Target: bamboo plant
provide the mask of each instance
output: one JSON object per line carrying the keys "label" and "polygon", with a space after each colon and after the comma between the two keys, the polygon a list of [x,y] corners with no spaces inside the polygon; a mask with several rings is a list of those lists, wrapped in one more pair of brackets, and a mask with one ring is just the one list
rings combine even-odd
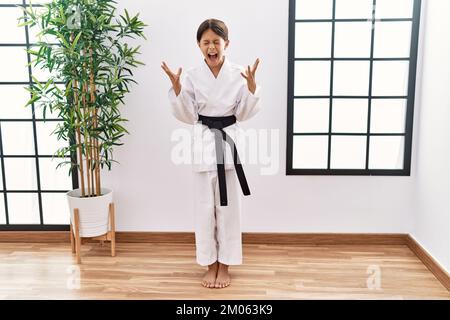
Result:
{"label": "bamboo plant", "polygon": [[[119,140],[128,132],[123,125],[127,120],[121,117],[120,110],[125,94],[130,92],[130,84],[134,82],[132,69],[144,64],[136,59],[141,46],[132,46],[126,41],[137,41],[132,39],[145,38],[144,31],[145,25],[139,18],[139,14],[131,17],[127,10],[121,15],[116,15],[116,2],[112,0],[55,0],[41,8],[31,6],[25,7],[21,25],[39,29],[38,42],[27,50],[33,59],[30,63],[45,70],[51,75],[45,83],[33,77],[33,84],[26,88],[31,94],[27,106],[38,106],[42,108],[44,121],[49,112],[61,119],[54,132],[58,140],[64,140],[68,145],[55,151],[54,157],[64,158],[56,168],[70,164],[69,176],[77,172],[82,197],[95,197],[101,195],[101,168],[107,166],[110,171],[113,161],[113,147],[124,144]],[[49,39],[56,39],[53,44]]]}

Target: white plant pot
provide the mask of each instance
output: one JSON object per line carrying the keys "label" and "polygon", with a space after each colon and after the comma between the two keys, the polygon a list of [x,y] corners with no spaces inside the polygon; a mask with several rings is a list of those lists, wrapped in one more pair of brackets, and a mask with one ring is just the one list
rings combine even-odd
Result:
{"label": "white plant pot", "polygon": [[101,190],[101,197],[81,198],[81,189],[73,190],[67,193],[67,197],[69,206],[72,225],[74,225],[74,209],[79,209],[80,225],[80,237],[97,237],[106,234],[109,230],[109,206],[113,201],[113,191],[109,189],[103,188]]}

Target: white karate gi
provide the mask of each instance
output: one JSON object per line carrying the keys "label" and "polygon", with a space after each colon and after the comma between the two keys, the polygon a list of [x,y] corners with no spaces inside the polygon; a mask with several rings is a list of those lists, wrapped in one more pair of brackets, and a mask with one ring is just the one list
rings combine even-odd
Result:
{"label": "white karate gi", "polygon": [[[204,59],[201,66],[188,70],[181,78],[182,89],[177,97],[172,87],[169,91],[169,98],[173,115],[180,121],[193,125],[192,155],[195,189],[195,228],[197,255],[197,262],[203,266],[209,265],[217,261],[229,265],[237,265],[242,263],[241,222],[241,203],[242,191],[234,169],[232,149],[225,141],[225,166],[228,201],[228,206],[220,206],[215,149],[214,133],[207,127],[198,121],[198,114],[213,117],[219,117],[235,115],[238,122],[247,120],[255,115],[259,110],[260,85],[256,87],[255,95],[248,90],[247,83],[240,73],[246,69],[231,62],[226,58],[216,79]],[[239,125],[236,123],[223,129],[235,142],[238,152],[241,148],[240,143],[241,138]],[[241,162],[244,162],[241,155]]]}

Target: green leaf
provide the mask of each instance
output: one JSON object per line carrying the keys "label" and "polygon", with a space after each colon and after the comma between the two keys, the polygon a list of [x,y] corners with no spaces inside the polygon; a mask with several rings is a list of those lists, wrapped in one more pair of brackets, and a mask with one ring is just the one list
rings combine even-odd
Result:
{"label": "green leaf", "polygon": [[75,38],[72,44],[71,49],[74,50],[83,32],[81,30]]}

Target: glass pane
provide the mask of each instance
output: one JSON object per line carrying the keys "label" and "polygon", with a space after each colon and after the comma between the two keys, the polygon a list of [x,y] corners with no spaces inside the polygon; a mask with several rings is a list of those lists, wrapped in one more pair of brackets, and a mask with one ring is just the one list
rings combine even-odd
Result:
{"label": "glass pane", "polygon": [[295,71],[294,94],[299,96],[304,95],[324,95],[328,96],[330,93],[330,61],[295,61]]}
{"label": "glass pane", "polygon": [[329,132],[329,99],[295,99],[294,102],[294,133],[325,133]]}
{"label": "glass pane", "polygon": [[343,95],[350,96],[354,95],[359,96],[367,96],[369,89],[369,79],[370,63],[367,61],[336,61],[334,64],[334,72],[333,95]]}
{"label": "glass pane", "polygon": [[52,156],[56,153],[59,148],[65,147],[69,145],[69,143],[62,140],[58,140],[56,134],[53,134],[53,132],[56,128],[58,124],[63,122],[49,121],[45,122],[36,122],[38,145],[38,149],[39,155],[52,155]]}
{"label": "glass pane", "polygon": [[331,55],[331,30],[332,26],[331,23],[296,23],[295,39],[295,56],[298,58],[329,58]]}
{"label": "glass pane", "polygon": [[368,105],[368,99],[333,99],[333,105],[332,128],[333,132],[338,133],[367,133]]}
{"label": "glass pane", "polygon": [[374,57],[379,58],[383,58],[410,57],[410,52],[412,22],[393,22],[376,22],[375,31],[374,53]]}
{"label": "glass pane", "polygon": [[2,192],[0,195],[0,225],[5,225],[6,223],[6,216],[4,202],[4,195]]}
{"label": "glass pane", "polygon": [[29,193],[8,193],[8,208],[10,224],[40,224],[39,210],[38,195]]}
{"label": "glass pane", "polygon": [[24,86],[6,85],[0,85],[0,97],[2,97],[2,102],[0,106],[0,119],[32,119],[32,109],[30,106],[24,107],[30,98],[30,93],[24,89]]}
{"label": "glass pane", "polygon": [[64,160],[57,158],[52,159],[50,158],[40,158],[39,161],[40,166],[41,188],[43,190],[68,190],[72,189],[72,184],[71,175],[69,178],[69,171],[70,165],[65,166],[57,168],[58,164]]}
{"label": "glass pane", "polygon": [[36,160],[32,158],[5,158],[5,174],[6,186],[8,190],[37,190],[36,167]]}
{"label": "glass pane", "polygon": [[[0,190],[4,190],[3,183],[3,174],[1,168],[1,162],[0,165]],[[3,194],[0,193],[0,204],[3,200]]]}
{"label": "glass pane", "polygon": [[3,122],[1,125],[2,133],[3,151],[5,155],[35,155],[34,140],[34,135],[33,126],[32,122]]}
{"label": "glass pane", "polygon": [[336,0],[336,19],[372,19],[373,4],[373,0]]}
{"label": "glass pane", "polygon": [[331,160],[330,165],[331,169],[365,169],[366,154],[367,138],[364,136],[332,136],[331,143]]}
{"label": "glass pane", "polygon": [[[18,20],[23,14],[22,9],[18,8],[0,8],[0,44],[26,44],[25,31],[25,27],[18,27],[19,24],[23,22]],[[21,0],[17,0],[16,3],[17,3]]]}
{"label": "glass pane", "polygon": [[414,0],[377,0],[376,7],[376,19],[385,18],[412,18],[413,10]]}
{"label": "glass pane", "polygon": [[294,136],[293,145],[293,169],[327,169],[328,143],[328,136]]}
{"label": "glass pane", "polygon": [[373,89],[372,94],[375,96],[406,96],[407,94],[408,85],[409,61],[374,61],[373,66]]}
{"label": "glass pane", "polygon": [[333,0],[296,0],[296,19],[332,19]]}
{"label": "glass pane", "polygon": [[48,225],[63,224],[70,225],[70,210],[67,201],[67,197],[65,193],[42,193],[43,216],[44,220],[44,224]]}
{"label": "glass pane", "polygon": [[25,48],[21,47],[0,47],[0,71],[0,82],[28,82],[29,80],[28,70],[27,63],[28,65],[27,54]]}
{"label": "glass pane", "polygon": [[335,50],[334,55],[338,58],[366,58],[370,57],[372,24],[365,22],[336,22],[335,29]]}
{"label": "glass pane", "polygon": [[373,99],[371,109],[371,133],[405,133],[406,120],[407,100],[405,99]]}
{"label": "glass pane", "polygon": [[400,136],[386,137],[376,137],[372,136],[370,139],[370,144],[369,169],[403,169],[404,153],[404,137]]}

